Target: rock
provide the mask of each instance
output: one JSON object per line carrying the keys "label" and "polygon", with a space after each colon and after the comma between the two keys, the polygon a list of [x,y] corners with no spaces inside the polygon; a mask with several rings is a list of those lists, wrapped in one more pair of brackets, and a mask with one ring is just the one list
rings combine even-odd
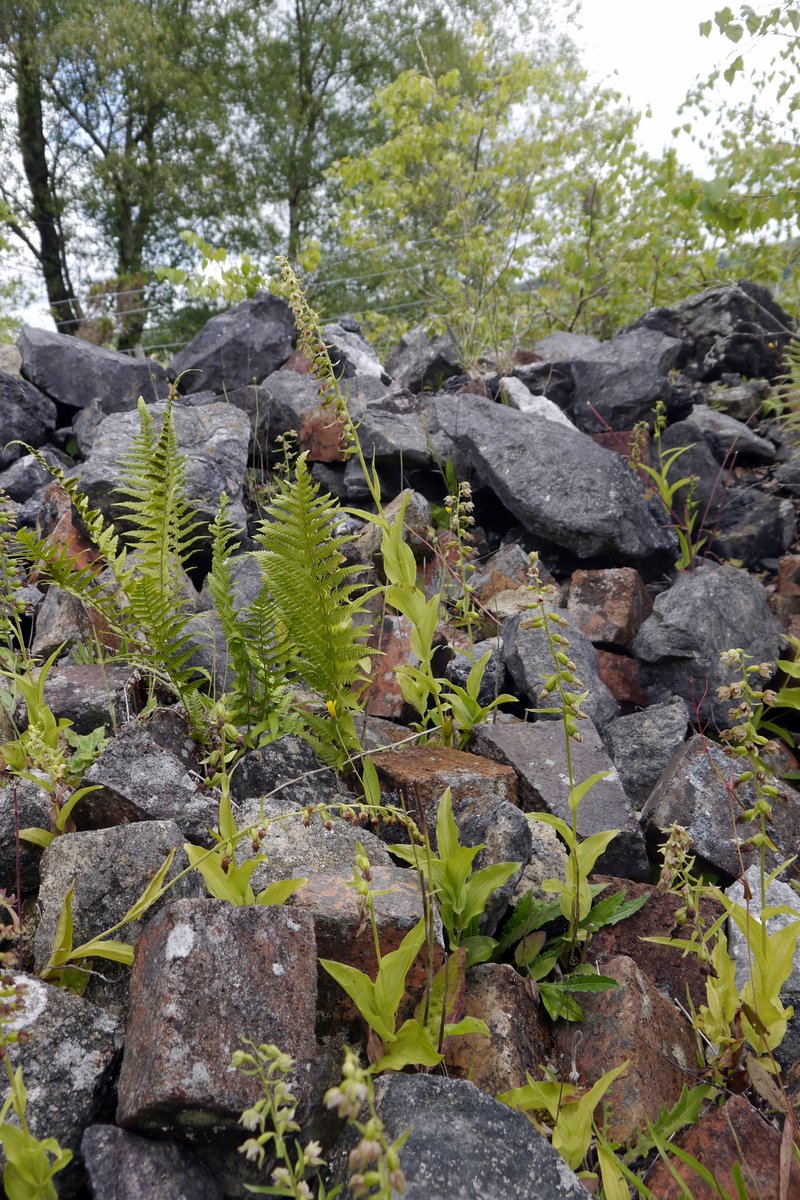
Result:
{"label": "rock", "polygon": [[266,293],[262,293],[210,319],[190,343],[173,358],[168,368],[171,378],[180,378],[179,389],[186,394],[209,390],[219,394],[262,380],[283,364],[290,356],[296,341],[293,314],[284,300]]}
{"label": "rock", "polygon": [[423,323],[408,331],[400,340],[399,344],[386,360],[385,367],[387,372],[399,386],[416,392],[439,387],[445,379],[461,373],[463,369],[452,338],[449,334],[432,337],[426,331]]}
{"label": "rock", "polygon": [[[417,560],[422,560],[430,555],[430,503],[422,494],[406,488],[383,508],[386,522],[393,524],[404,507],[403,540],[409,544]],[[375,523],[367,523],[353,540],[347,553],[349,561],[375,565],[379,562],[382,531]]]}
{"label": "rock", "polygon": [[[8,895],[17,893],[17,865],[19,865],[19,879],[23,898],[34,895],[38,887],[41,848],[22,840],[17,843],[17,829],[34,828],[51,831],[53,816],[53,801],[48,792],[30,779],[13,779],[0,788],[0,886]],[[19,864],[16,863],[19,846]]]}
{"label": "rock", "polygon": [[[500,724],[484,724],[476,730],[475,744],[480,753],[513,767],[517,775],[521,807],[528,812],[545,811],[571,822],[568,800],[569,787],[563,729],[560,722],[544,721],[529,723],[519,721]],[[587,720],[581,724],[581,742],[573,743],[571,750],[575,785],[599,771],[607,771],[609,776],[593,786],[578,812],[578,830],[581,837],[613,829],[621,831],[597,862],[597,870],[634,879],[649,879],[650,869],[641,830],[612,764],[605,753],[597,733]]]}
{"label": "rock", "polygon": [[[724,471],[698,427],[688,420],[680,420],[669,426],[662,435],[661,446],[666,461],[670,450],[681,450],[665,473],[668,483],[674,484],[681,479],[696,476],[697,480],[694,486],[694,497],[697,501],[701,521],[707,511],[704,524],[712,523],[725,497],[729,470]],[[676,493],[676,508],[678,515],[682,516],[686,498],[689,494],[688,486]],[[651,465],[658,467],[657,455],[651,453]],[[664,514],[663,520],[670,519]]]}
{"label": "rock", "polygon": [[783,625],[787,625],[791,616],[800,611],[800,554],[789,554],[781,557],[779,561],[774,608],[776,615]]}
{"label": "rock", "polygon": [[490,936],[495,934],[508,908],[523,869],[530,860],[533,850],[533,842],[530,824],[517,806],[505,800],[480,798],[472,801],[461,801],[453,807],[461,845],[470,846],[480,845],[484,847],[476,857],[473,865],[475,870],[501,862],[518,864],[518,869],[503,886],[499,888],[488,898],[479,922],[479,932]]}
{"label": "rock", "polygon": [[522,380],[512,377],[506,377],[500,380],[499,395],[501,402],[516,410],[524,413],[536,419],[546,419],[573,429],[575,428],[572,422],[556,404],[544,396],[533,395]]}
{"label": "rock", "polygon": [[529,983],[509,964],[488,963],[472,968],[466,975],[465,1015],[485,1021],[490,1035],[472,1034],[450,1039],[445,1059],[449,1074],[468,1080],[493,1098],[498,1093],[526,1085],[526,1072],[539,1076],[539,1067],[552,1059],[552,1040],[546,1020],[532,997]]}
{"label": "rock", "polygon": [[419,660],[410,647],[414,627],[407,617],[394,615],[384,615],[380,622],[375,625],[369,639],[369,645],[380,652],[373,657],[370,675],[370,682],[365,692],[365,710],[370,716],[403,722],[414,720],[416,711],[406,702],[396,674],[398,667],[403,665],[418,666]]}
{"label": "rock", "polygon": [[588,356],[595,352],[601,345],[598,339],[590,335],[573,333],[559,330],[536,342],[533,348],[545,363],[549,363],[567,361]]}
{"label": "rock", "polygon": [[0,469],[7,467],[24,455],[24,445],[12,444],[18,441],[38,449],[52,436],[56,423],[56,408],[54,403],[31,383],[0,370]]}
{"label": "rock", "polygon": [[[35,939],[35,965],[39,972],[47,965],[66,894],[70,888],[74,889],[72,908],[75,945],[80,945],[120,922],[164,863],[170,851],[177,851],[166,878],[168,882],[189,865],[182,847],[184,838],[174,821],[147,821],[114,828],[73,833],[56,838],[42,855],[39,899],[40,920]],[[86,999],[124,1019],[128,1008],[129,971],[125,967],[98,960],[93,965],[97,972],[89,978],[84,995]],[[178,882],[141,920],[124,926],[114,934],[115,939],[133,946],[146,923],[169,902],[186,897],[204,897],[205,887],[199,872],[192,872]]]}
{"label": "rock", "polygon": [[[707,1106],[696,1125],[676,1136],[676,1145],[697,1160],[714,1176],[714,1184],[707,1183],[690,1167],[671,1154],[668,1165],[659,1160],[648,1175],[647,1186],[661,1200],[683,1200],[689,1186],[693,1200],[716,1200],[722,1189],[734,1196],[738,1185],[733,1173],[734,1166],[739,1166],[739,1178],[747,1181],[747,1191],[761,1200],[780,1200],[780,1180],[781,1135],[743,1096],[733,1095],[721,1107]],[[787,1199],[800,1194],[800,1169],[790,1154],[790,1164]]]}
{"label": "rock", "polygon": [[570,410],[574,397],[574,380],[570,361],[547,361],[522,365],[513,368],[512,377],[522,382],[533,396],[544,396],[564,412]]}
{"label": "rock", "polygon": [[[58,1194],[66,1200],[76,1195],[80,1181],[80,1145],[84,1129],[106,1114],[111,1103],[122,1043],[122,1032],[117,1019],[84,999],[64,989],[51,986],[34,976],[16,975],[11,978],[23,987],[19,1009],[5,1024],[9,1031],[25,1030],[28,1040],[9,1046],[8,1053],[12,1068],[21,1067],[27,1095],[26,1119],[31,1132],[38,1139],[53,1137],[62,1148],[72,1150],[76,1157],[56,1178]],[[9,1090],[4,1085],[0,1090],[3,1099]]]}
{"label": "rock", "polygon": [[634,646],[646,692],[652,703],[674,695],[680,695],[701,720],[712,720],[720,729],[730,726],[729,702],[718,700],[716,687],[731,682],[731,669],[721,666],[720,655],[729,648],[741,648],[756,662],[774,662],[780,648],[782,631],[769,609],[765,590],[756,578],[732,567],[706,563],[689,573],[681,574],[671,588],[656,597],[653,611],[641,627]]}
{"label": "rock", "polygon": [[486,664],[478,695],[478,702],[484,706],[490,705],[496,697],[507,691],[506,673],[503,658],[502,639],[496,637],[474,643],[470,655],[457,649],[445,669],[445,676],[449,681],[465,688],[469,675],[474,665],[488,652],[490,657]]}
{"label": "rock", "polygon": [[242,387],[226,391],[225,396],[227,402],[245,412],[250,418],[252,429],[251,451],[256,451],[264,456],[276,449],[277,438],[293,429],[297,434],[301,433],[302,415],[306,410],[319,411],[319,384],[311,375],[302,376],[290,371],[277,370],[272,372],[261,384],[250,383]]}
{"label": "rock", "polygon": [[[313,921],[318,956],[340,962],[366,972],[373,980],[378,972],[372,929],[369,920],[365,922],[352,886],[353,869],[343,872],[310,875],[306,887],[291,897],[287,911],[298,912],[305,921]],[[372,886],[376,891],[374,903],[379,945],[383,956],[397,949],[405,936],[423,917],[424,907],[417,873],[397,866],[375,866],[372,871]],[[351,1040],[358,1036],[360,1021],[356,1007],[338,983],[320,965],[318,973],[319,1017],[321,1027],[330,1030],[331,1025],[345,1031]],[[428,984],[428,955],[424,947],[406,975],[405,996],[398,1011],[398,1026],[410,1016]],[[445,961],[441,923],[436,916],[432,966],[435,971]]]}
{"label": "rock", "polygon": [[239,1114],[263,1096],[261,1080],[228,1069],[241,1036],[277,1045],[296,1061],[290,1084],[302,1110],[307,1110],[312,1090],[315,1055],[316,953],[312,921],[304,912],[284,907],[234,906],[223,901],[183,899],[171,903],[150,921],[139,941],[131,981],[131,1004],[119,1085],[118,1124],[139,1131],[174,1132],[187,1141],[219,1136],[236,1139]]}
{"label": "rock", "polygon": [[421,418],[416,412],[400,413],[377,406],[368,406],[360,420],[358,430],[363,452],[368,463],[374,459],[378,465],[410,468],[431,465],[432,456],[428,437]]}
{"label": "rock", "polygon": [[201,762],[185,721],[179,715],[168,710],[159,710],[146,722],[132,721],[123,726],[96,760],[84,778],[84,783],[98,785],[98,789],[83,798],[72,814],[80,829],[95,829],[132,822],[174,819],[184,838],[202,844],[208,843],[208,830],[216,824],[217,802],[204,787]]}
{"label": "rock", "polygon": [[550,826],[541,822],[530,822],[532,844],[530,860],[524,867],[515,885],[511,898],[511,906],[515,908],[529,891],[534,900],[550,900],[553,898],[542,889],[543,882],[552,878],[566,882],[566,867],[567,855],[565,847],[555,830]]}
{"label": "rock", "polygon": [[608,749],[626,793],[635,806],[640,807],[646,802],[676,748],[683,744],[687,734],[688,716],[686,702],[677,696],[665,702],[653,705],[640,712],[620,717],[610,722],[603,731],[603,740]]}
{"label": "rock", "polygon": [[75,409],[81,409],[97,398],[105,413],[120,412],[135,408],[140,395],[149,403],[167,395],[168,388],[166,374],[161,365],[152,360],[140,359],[92,344],[80,338],[25,325],[17,342],[22,356],[22,375],[53,400]]}
{"label": "rock", "polygon": [[648,704],[642,687],[636,660],[622,653],[597,649],[596,653],[598,673],[601,681],[608,689],[618,706],[620,712],[624,715],[637,711]]}
{"label": "rock", "polygon": [[110,633],[108,625],[97,610],[91,610],[73,595],[54,587],[50,587],[37,611],[35,630],[31,651],[33,657],[45,660],[57,651],[66,652],[79,645],[89,645],[97,641],[107,647],[113,647],[118,641]]}
{"label": "rock", "polygon": [[663,1109],[675,1106],[696,1065],[695,1035],[690,1024],[671,1002],[667,1001],[640,970],[631,958],[619,956],[603,963],[602,973],[617,981],[617,988],[578,997],[584,1018],[579,1027],[564,1021],[556,1022],[555,1040],[563,1061],[575,1066],[583,1088],[592,1085],[604,1074],[627,1060],[629,1068],[612,1083],[605,1095],[607,1137],[613,1142],[624,1145],[646,1130],[647,1123],[655,1121]]}
{"label": "rock", "polygon": [[239,760],[231,776],[230,791],[232,799],[239,802],[255,797],[274,798],[278,804],[285,802],[302,806],[346,800],[350,798],[333,771],[326,767],[308,743],[293,734],[284,736],[258,749],[246,752]]}
{"label": "rock", "polygon": [[22,364],[22,355],[15,345],[8,343],[2,343],[0,346],[0,372],[13,376],[20,376]]}
{"label": "rock", "polygon": [[[478,1197],[482,1200],[585,1200],[586,1193],[581,1183],[546,1139],[535,1130],[525,1116],[492,1099],[469,1082],[432,1076],[393,1074],[375,1081],[376,1107],[391,1142],[411,1127],[411,1133],[400,1154],[400,1165],[406,1179],[405,1200],[450,1200],[454,1197]],[[346,1185],[341,1200],[350,1200],[353,1194],[347,1186],[347,1157],[358,1135],[346,1129],[331,1156],[333,1181]]]}
{"label": "rock", "polygon": [[437,423],[469,457],[481,482],[492,490],[533,536],[543,538],[584,558],[607,556],[622,563],[673,555],[674,535],[659,526],[646,504],[642,487],[622,459],[591,440],[550,421],[539,421],[477,397],[461,403],[440,397],[432,402],[432,412]]}
{"label": "rock", "polygon": [[[519,694],[534,708],[542,706],[541,693],[543,686],[554,670],[545,630],[529,628],[530,614],[520,614],[503,623],[502,630],[504,660]],[[601,729],[620,714],[616,702],[606,686],[599,677],[596,652],[590,642],[578,628],[574,617],[569,613],[563,614],[569,626],[562,631],[569,643],[567,653],[576,666],[580,685],[576,685],[577,691],[588,691],[588,695],[582,707],[587,716]],[[553,697],[548,695],[546,707],[554,706]]]}
{"label": "rock", "polygon": [[626,430],[642,419],[651,421],[656,402],[661,401],[668,405],[672,390],[666,374],[678,365],[685,351],[681,340],[647,329],[632,329],[593,349],[570,364],[575,385],[574,398],[571,414],[577,427],[587,433],[610,429]]}
{"label": "rock", "polygon": [[722,386],[713,387],[708,400],[714,408],[721,410],[739,421],[747,422],[758,415],[771,390],[770,382],[765,379],[742,380],[740,376],[730,376],[722,378]]}
{"label": "rock", "polygon": [[[766,921],[768,936],[789,925],[796,924],[800,916],[797,894],[785,879],[778,878],[769,883],[766,896],[767,908],[782,907],[790,909],[769,917]],[[728,898],[742,907],[757,921],[762,921],[762,904],[760,866],[753,862],[744,874],[751,895],[746,906],[744,900],[744,887],[741,880],[736,881],[725,891]],[[740,991],[750,977],[750,952],[746,939],[736,923],[728,918],[728,949],[736,970],[736,984]],[[783,993],[800,994],[800,945],[795,950],[793,968],[781,989]]]}
{"label": "rock", "polygon": [[[250,438],[250,422],[245,414],[227,403],[216,403],[197,407],[177,404],[173,406],[173,416],[179,453],[186,455],[187,496],[192,514],[207,526],[216,514],[221,493],[225,491],[230,498],[229,519],[235,524],[245,527],[246,517],[241,498]],[[122,481],[121,461],[130,451],[140,428],[138,412],[113,414],[104,420],[97,431],[90,456],[78,471],[80,483],[91,503],[111,521],[118,516],[115,506],[119,499],[117,489]],[[157,436],[166,406],[160,403],[149,407]]]}
{"label": "rock", "polygon": [[[34,455],[23,455],[0,474],[0,485],[5,493],[13,500],[23,503],[41,497],[42,491],[53,483],[53,477]],[[43,458],[52,464],[62,466],[69,465],[62,460],[62,456],[51,447],[43,446],[40,452]]]}
{"label": "rock", "polygon": [[773,462],[775,458],[775,447],[770,441],[755,434],[749,427],[725,412],[720,412],[709,406],[699,404],[694,406],[685,424],[696,427],[707,443],[719,463],[730,463],[734,454],[738,463],[756,464]]}
{"label": "rock", "polygon": [[[110,664],[78,664],[67,661],[53,666],[48,673],[44,689],[44,698],[56,718],[68,718],[75,733],[86,734],[101,726],[114,730],[132,717],[139,709],[143,701],[141,677],[139,673],[127,667]],[[19,717],[24,724],[28,721],[23,702]]]}
{"label": "rock", "polygon": [[[653,844],[663,839],[662,831],[677,822],[687,830],[691,839],[691,852],[732,878],[739,877],[742,861],[746,866],[754,859],[755,849],[740,844],[758,831],[753,823],[741,821],[740,814],[755,803],[755,792],[751,783],[735,784],[741,769],[740,760],[727,756],[722,747],[697,734],[675,751],[641,813],[641,822],[649,842]],[[768,860],[776,865],[791,854],[800,837],[800,807],[794,792],[786,802],[774,801],[773,818],[766,828],[780,851],[776,857],[768,851]]]}
{"label": "rock", "polygon": [[354,328],[345,328],[342,323],[333,323],[324,326],[321,331],[323,340],[327,348],[337,379],[347,380],[363,376],[378,380],[387,386],[391,381],[390,377],[384,370],[372,347],[363,336],[358,325],[352,322]]}
{"label": "rock", "polygon": [[223,1200],[223,1191],[207,1167],[187,1148],[174,1141],[152,1140],[109,1125],[92,1125],[84,1133],[81,1147],[92,1195],[115,1200],[198,1200]]}
{"label": "rock", "polygon": [[575,571],[571,577],[567,609],[572,613],[581,632],[595,644],[607,644],[632,650],[633,641],[640,626],[652,609],[652,601],[637,571],[632,568],[618,568],[613,570]]}
{"label": "rock", "polygon": [[794,503],[788,499],[780,500],[752,488],[733,490],[724,498],[709,545],[711,552],[721,558],[741,561],[746,567],[755,568],[760,562],[779,557],[793,545],[797,530],[797,523]]}

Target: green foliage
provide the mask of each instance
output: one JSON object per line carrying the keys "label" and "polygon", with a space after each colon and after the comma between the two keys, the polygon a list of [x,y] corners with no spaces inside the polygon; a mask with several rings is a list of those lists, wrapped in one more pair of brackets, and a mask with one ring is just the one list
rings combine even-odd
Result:
{"label": "green foliage", "polygon": [[399,1154],[411,1131],[411,1126],[390,1143],[376,1108],[372,1075],[362,1068],[352,1049],[346,1048],[340,1085],[328,1090],[325,1096],[325,1106],[337,1112],[339,1117],[346,1120],[362,1137],[354,1153],[349,1158],[348,1165],[351,1172],[348,1187],[355,1198],[369,1197],[373,1200],[394,1200],[395,1195],[405,1194],[406,1181],[400,1165]]}
{"label": "green foliage", "polygon": [[[645,422],[636,426],[634,448],[629,461],[632,468],[652,483],[678,540],[680,555],[675,565],[677,570],[687,570],[696,566],[697,556],[708,540],[707,536],[695,537],[698,513],[698,504],[695,494],[699,477],[692,475],[676,478],[673,469],[678,461],[693,445],[674,448],[665,452],[662,446],[662,433],[667,424],[664,402],[658,401],[655,407],[652,439],[655,449],[655,463],[648,463],[643,460],[642,443],[648,438],[648,427]],[[683,492],[681,507],[677,498]]]}
{"label": "green foliage", "polygon": [[466,967],[488,960],[496,944],[493,939],[478,936],[478,923],[491,896],[508,881],[521,865],[517,863],[497,863],[475,871],[472,864],[485,845],[462,847],[452,809],[451,791],[447,787],[439,802],[436,827],[438,855],[434,855],[428,847],[394,845],[390,848],[394,855],[422,872],[431,897],[435,897],[451,951],[462,947],[466,952]]}

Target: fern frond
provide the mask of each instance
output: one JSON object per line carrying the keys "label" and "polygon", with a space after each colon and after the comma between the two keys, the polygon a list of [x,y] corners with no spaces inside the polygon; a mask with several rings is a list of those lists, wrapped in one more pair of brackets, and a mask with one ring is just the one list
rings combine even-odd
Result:
{"label": "fern frond", "polygon": [[341,550],[346,539],[335,535],[332,528],[339,512],[338,505],[313,482],[304,455],[297,460],[294,480],[282,481],[270,508],[270,520],[262,523],[258,539],[263,549],[255,552],[271,596],[295,649],[304,681],[327,701],[350,708],[355,706],[357,685],[365,681],[363,663],[370,652],[364,644],[365,630],[355,623],[368,598],[361,586],[351,581],[358,568],[345,565]]}
{"label": "fern frond", "polygon": [[131,635],[126,607],[120,604],[115,588],[100,580],[96,564],[81,567],[71,555],[67,547],[39,537],[31,529],[18,530],[17,537],[24,560],[35,566],[40,580],[56,587],[80,601],[99,614],[112,633],[121,640]]}

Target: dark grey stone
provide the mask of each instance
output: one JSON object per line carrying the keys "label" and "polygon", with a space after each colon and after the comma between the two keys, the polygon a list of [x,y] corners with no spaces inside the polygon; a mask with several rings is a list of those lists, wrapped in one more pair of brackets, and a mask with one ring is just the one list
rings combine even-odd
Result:
{"label": "dark grey stone", "polygon": [[718,462],[730,463],[734,454],[738,463],[771,463],[775,458],[775,449],[772,443],[754,433],[748,426],[729,415],[708,406],[699,404],[694,406],[685,423],[696,427],[700,435],[704,437]]}
{"label": "dark grey stone", "polygon": [[236,801],[241,802],[249,798],[271,797],[274,793],[280,803],[284,800],[304,806],[319,803],[331,802],[342,796],[344,790],[334,772],[326,767],[308,743],[296,736],[287,735],[261,748],[247,752],[239,759],[230,781],[230,795]]}
{"label": "dark grey stone", "polygon": [[397,384],[414,392],[440,387],[444,380],[462,373],[463,367],[450,334],[433,337],[426,332],[424,324],[420,324],[408,331],[386,360],[385,369]]}
{"label": "dark grey stone", "polygon": [[473,864],[475,870],[500,863],[518,863],[519,868],[502,887],[496,890],[489,899],[480,920],[480,932],[490,936],[495,933],[509,905],[523,871],[533,855],[533,840],[530,825],[523,813],[516,805],[491,794],[458,801],[452,805],[461,844],[467,846],[484,845]]}
{"label": "dark grey stone", "polygon": [[159,710],[146,722],[132,721],[123,726],[87,772],[83,783],[98,785],[98,789],[83,798],[74,811],[75,824],[82,829],[97,829],[129,822],[174,819],[185,839],[203,844],[209,841],[208,830],[216,823],[217,805],[215,797],[203,785],[202,764],[185,722],[171,710]]}
{"label": "dark grey stone", "polygon": [[363,452],[368,463],[373,457],[378,464],[403,464],[410,467],[431,465],[432,458],[425,430],[418,413],[399,413],[369,404],[360,420],[358,430]]}
{"label": "dark grey stone", "polygon": [[[682,420],[668,426],[661,439],[662,451],[666,459],[670,450],[681,449],[680,453],[666,472],[666,476],[670,484],[691,476],[697,476],[693,494],[699,505],[698,513],[701,520],[706,513],[706,523],[713,525],[714,517],[724,499],[730,472],[723,468],[700,430],[688,420]],[[675,509],[678,516],[682,515],[685,502],[689,494],[688,489],[682,489],[675,495]],[[652,466],[658,466],[657,455],[651,455]]]}
{"label": "dark grey stone", "polygon": [[719,558],[730,560],[740,560],[745,566],[753,568],[765,560],[778,558],[792,546],[797,530],[797,524],[794,503],[788,499],[779,499],[753,488],[736,490],[725,495],[716,522],[714,533],[708,543],[710,551]]}
{"label": "dark grey stone", "polygon": [[[143,684],[140,674],[128,667],[109,664],[78,664],[67,661],[55,664],[48,673],[44,691],[45,700],[56,718],[68,718],[75,733],[85,734],[101,726],[111,730],[123,724],[137,712],[143,703]],[[22,701],[20,707],[20,724],[27,724],[27,713]]]}
{"label": "dark grey stone", "polygon": [[745,572],[731,567],[708,563],[679,576],[673,586],[656,598],[653,611],[641,627],[634,644],[646,693],[653,703],[675,695],[683,697],[693,714],[696,707],[702,720],[713,720],[720,729],[732,724],[728,716],[729,702],[717,699],[717,687],[731,682],[731,670],[720,663],[721,652],[731,648],[741,648],[757,662],[775,662],[783,636],[781,628],[769,608],[765,590],[760,582]]}
{"label": "dark grey stone", "polygon": [[[531,615],[522,613],[507,620],[502,626],[503,654],[506,666],[519,694],[533,707],[554,707],[556,702],[553,693],[542,699],[541,692],[545,682],[555,669],[544,630],[530,628]],[[599,675],[596,650],[590,641],[578,628],[573,614],[563,610],[562,614],[568,626],[558,630],[568,639],[569,647],[563,647],[577,668],[577,676],[581,682],[574,690],[589,692],[583,705],[583,710],[599,729],[619,715],[619,708],[613,696]]]}
{"label": "dark grey stone", "polygon": [[598,432],[608,428],[619,430],[630,429],[637,421],[651,419],[657,401],[667,403],[672,395],[667,373],[679,363],[683,350],[683,342],[652,330],[639,329],[626,332],[573,360],[571,366],[575,387],[571,416],[578,427],[586,432]]}
{"label": "dark grey stone", "polygon": [[[54,815],[52,796],[32,780],[20,779],[11,781],[0,789],[0,885],[8,894],[17,893],[17,829],[34,828],[50,831]],[[42,853],[41,848],[24,841],[19,841],[19,861],[20,883],[23,899],[35,894],[39,880],[39,866]]]}
{"label": "dark grey stone", "polygon": [[289,370],[273,371],[261,384],[250,384],[226,392],[226,400],[232,405],[247,413],[250,418],[253,431],[252,446],[264,456],[275,449],[277,438],[290,430],[300,433],[302,412],[316,408],[319,404],[318,381],[308,374],[302,374]]}
{"label": "dark grey stone", "polygon": [[574,398],[575,386],[571,361],[551,360],[543,362],[537,362],[514,367],[511,373],[512,377],[523,383],[533,396],[544,396],[563,410],[569,410]]}
{"label": "dark grey stone", "polygon": [[686,703],[680,696],[671,700],[653,705],[639,712],[619,717],[609,723],[603,731],[603,740],[608,749],[626,793],[635,805],[640,806],[645,803],[675,749],[685,741],[688,727],[688,713]]}
{"label": "dark grey stone", "polygon": [[168,368],[171,378],[180,376],[179,389],[185,393],[196,393],[207,389],[219,394],[259,381],[282,365],[291,355],[296,339],[293,316],[287,304],[280,298],[263,293],[212,318],[186,347],[173,358]]}
{"label": "dark grey stone", "polygon": [[471,656],[457,650],[445,669],[446,678],[462,687],[466,687],[468,677],[474,665],[489,651],[490,657],[486,665],[478,694],[478,700],[481,705],[487,706],[499,695],[509,690],[503,658],[503,650],[502,639],[496,637],[485,641],[475,642]]}
{"label": "dark grey stone", "polygon": [[[48,961],[64,899],[70,887],[74,888],[73,902],[74,944],[79,945],[119,922],[151,881],[172,850],[177,850],[166,879],[170,880],[189,865],[183,849],[184,836],[173,820],[140,822],[113,828],[72,833],[56,838],[42,855],[39,900],[40,921],[34,943],[36,969],[41,970]],[[125,1019],[128,1005],[129,969],[122,965],[96,960],[84,994],[85,998]],[[147,921],[172,901],[185,897],[204,897],[206,888],[198,872],[190,872],[138,921],[125,925],[113,935],[118,940],[133,946]]]}
{"label": "dark grey stone", "polygon": [[[570,822],[568,772],[563,729],[559,721],[514,722],[480,725],[475,732],[475,749],[484,756],[512,766],[517,773],[521,806],[527,811],[545,811]],[[573,776],[576,785],[597,772],[608,771],[608,778],[598,781],[589,791],[578,812],[578,830],[581,837],[617,828],[619,833],[598,861],[596,870],[621,877],[646,880],[650,878],[650,867],[640,826],[614,767],[590,721],[580,724],[581,741],[572,743]]]}
{"label": "dark grey stone", "polygon": [[120,412],[135,408],[140,395],[149,403],[167,395],[168,387],[165,369],[153,360],[140,359],[95,345],[81,339],[25,325],[17,342],[23,358],[22,375],[48,396],[72,408],[82,409],[96,398],[105,413]]}
{"label": "dark grey stone", "polygon": [[209,1170],[188,1148],[174,1141],[152,1140],[110,1125],[92,1125],[84,1132],[81,1147],[91,1193],[98,1200],[216,1200],[223,1200],[223,1191]]}
{"label": "dark grey stone", "polygon": [[[783,908],[784,912],[778,912],[766,918],[766,925],[769,936],[797,922],[798,896],[790,884],[788,875],[772,880],[766,888],[766,908]],[[762,900],[760,863],[753,863],[744,873],[750,895],[745,902],[744,885],[741,879],[735,881],[726,891],[728,898],[747,911],[755,921],[762,922],[763,905]],[[735,921],[729,918],[727,925],[728,947],[735,966],[736,987],[741,990],[750,978],[752,953],[744,935]],[[800,944],[796,944],[792,968],[781,989],[781,993],[800,994]]]}
{"label": "dark grey stone", "polygon": [[590,335],[573,333],[559,330],[534,343],[533,349],[544,361],[549,363],[567,361],[591,356],[602,345],[598,339]]}
{"label": "dark grey stone", "polygon": [[[229,519],[244,528],[246,514],[241,500],[250,438],[250,421],[244,413],[227,403],[221,402],[197,407],[175,405],[172,410],[179,453],[187,456],[187,494],[191,511],[206,526],[216,514],[221,494],[224,490],[230,499]],[[109,519],[118,517],[116,506],[120,498],[116,490],[122,481],[121,459],[130,452],[134,438],[141,428],[138,412],[112,414],[103,421],[96,432],[90,456],[76,473],[91,503]],[[159,403],[149,407],[157,435],[165,410],[165,404]]]}
{"label": "dark grey stone", "polygon": [[721,410],[740,421],[747,422],[759,413],[765,400],[769,397],[771,390],[770,382],[764,379],[742,380],[737,376],[728,376],[722,380],[722,384],[712,390],[709,399],[713,407]]}
{"label": "dark grey stone", "polygon": [[[21,1066],[27,1094],[26,1120],[33,1135],[39,1139],[54,1137],[63,1149],[71,1149],[76,1157],[55,1179],[58,1195],[65,1200],[77,1195],[81,1179],[80,1146],[84,1129],[106,1114],[112,1102],[123,1038],[119,1020],[86,1000],[64,989],[47,984],[35,976],[18,975],[13,978],[24,986],[20,1008],[5,1028],[12,1030],[25,1030],[28,1038],[7,1048],[12,1068]],[[8,1093],[7,1085],[0,1086],[0,1100]]]}
{"label": "dark grey stone", "polygon": [[[13,500],[23,503],[35,497],[38,506],[43,490],[53,482],[53,477],[34,455],[24,455],[18,459],[0,475],[0,488]],[[71,461],[50,447],[44,446],[40,452],[49,463],[63,467]]]}
{"label": "dark grey stone", "polygon": [[581,559],[607,555],[615,562],[641,564],[641,559],[673,557],[676,543],[672,532],[661,527],[647,506],[642,486],[620,456],[601,447],[586,435],[552,422],[537,420],[503,406],[472,396],[458,399],[436,398],[431,405],[437,422],[456,444],[468,452],[478,477],[521,522],[530,533],[576,553]]}
{"label": "dark grey stone", "polygon": [[[587,1196],[580,1181],[546,1139],[536,1131],[526,1117],[491,1098],[468,1081],[431,1076],[393,1074],[375,1081],[376,1107],[390,1141],[398,1138],[411,1126],[411,1135],[400,1153],[400,1165],[406,1179],[405,1200],[581,1200]],[[344,1185],[343,1197],[353,1196],[347,1185],[347,1157],[358,1136],[350,1127],[344,1131],[331,1155],[334,1181]]]}
{"label": "dark grey stone", "polygon": [[[0,371],[0,469],[8,466],[24,455],[24,446],[10,443],[18,441],[32,446],[37,449],[52,435],[56,424],[56,408],[54,403],[34,386],[24,380]],[[18,499],[28,498],[19,495]]]}

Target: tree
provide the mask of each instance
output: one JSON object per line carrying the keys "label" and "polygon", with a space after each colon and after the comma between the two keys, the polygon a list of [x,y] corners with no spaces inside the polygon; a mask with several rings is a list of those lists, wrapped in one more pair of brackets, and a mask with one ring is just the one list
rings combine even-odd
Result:
{"label": "tree", "polygon": [[121,345],[139,340],[147,305],[141,301],[153,261],[175,246],[180,221],[202,221],[215,211],[215,181],[225,177],[224,158],[218,151],[222,119],[215,80],[225,67],[225,7],[210,0],[106,0],[101,7],[84,0],[5,0],[0,27],[0,71],[13,90],[15,111],[3,113],[6,156],[22,168],[1,182],[3,198],[21,212],[22,220],[7,227],[30,248],[40,266],[55,319],[63,332],[76,332],[83,317],[71,279],[76,247],[111,278],[123,327]]}

